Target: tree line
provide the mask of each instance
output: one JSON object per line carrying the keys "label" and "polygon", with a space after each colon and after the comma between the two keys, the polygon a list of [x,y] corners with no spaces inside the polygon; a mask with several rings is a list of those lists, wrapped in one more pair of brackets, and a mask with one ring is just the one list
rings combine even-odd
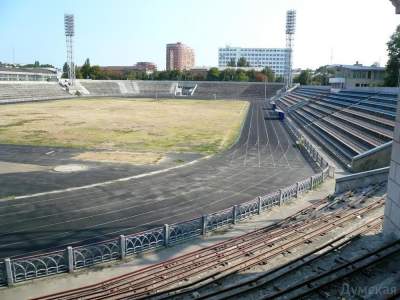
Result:
{"label": "tree line", "polygon": [[295,76],[293,79],[293,83],[298,83],[302,85],[329,85],[329,78],[335,76],[335,70],[331,68],[327,65],[320,67],[314,71],[310,69],[302,70],[299,75]]}
{"label": "tree line", "polygon": [[[186,70],[155,71],[149,75],[144,71],[136,71],[128,70],[122,71],[106,70],[97,65],[91,65],[88,57],[81,67],[75,67],[75,74],[77,79],[112,80],[165,80],[194,81],[200,81],[204,80],[211,81],[257,81],[262,82],[266,81],[271,82],[283,82],[283,76],[276,76],[272,69],[266,66],[262,71],[257,71],[253,69],[249,70],[241,69],[241,67],[249,65],[248,64],[245,59],[239,59],[234,68],[229,67],[223,70],[213,67],[206,71],[208,72],[201,72]],[[63,67],[63,78],[68,78],[69,67],[66,62]]]}

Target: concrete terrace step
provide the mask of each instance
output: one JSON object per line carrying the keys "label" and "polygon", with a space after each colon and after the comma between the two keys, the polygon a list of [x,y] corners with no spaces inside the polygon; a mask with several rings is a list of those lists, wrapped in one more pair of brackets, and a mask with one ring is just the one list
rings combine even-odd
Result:
{"label": "concrete terrace step", "polygon": [[361,147],[367,147],[365,151],[380,145],[384,142],[370,135],[366,132],[361,130],[356,129],[343,122],[339,119],[335,119],[329,115],[323,114],[311,107],[303,107],[303,110],[315,116],[319,121],[317,122],[322,122],[329,126],[336,131],[349,135],[353,139],[357,141],[357,144],[360,144]]}
{"label": "concrete terrace step", "polygon": [[304,117],[309,122],[304,125],[318,127],[322,131],[330,138],[335,140],[337,144],[342,146],[341,147],[344,149],[352,156],[356,155],[364,151],[358,144],[353,142],[349,137],[344,135],[323,123],[319,121],[314,115],[306,111],[298,110],[297,113]]}
{"label": "concrete terrace step", "polygon": [[309,103],[308,107],[312,108],[326,115],[330,115],[330,117],[338,120],[349,125],[354,126],[361,130],[364,130],[370,134],[374,136],[383,142],[390,141],[393,137],[393,133],[392,131],[380,126],[372,124],[372,123],[365,121],[353,118],[351,118],[337,110],[329,109],[326,108],[317,104]]}
{"label": "concrete terrace step", "polygon": [[[303,128],[309,135],[313,139],[342,164],[347,168],[351,161],[352,156],[346,152],[338,145],[333,141],[329,139],[323,134],[319,131],[311,126],[303,127]],[[302,127],[306,121],[298,114],[294,114],[290,116]]]}

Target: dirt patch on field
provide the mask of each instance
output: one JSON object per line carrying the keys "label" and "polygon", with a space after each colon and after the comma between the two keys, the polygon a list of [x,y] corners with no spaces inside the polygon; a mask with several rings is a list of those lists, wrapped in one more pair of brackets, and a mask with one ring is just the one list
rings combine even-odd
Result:
{"label": "dirt patch on field", "polygon": [[0,174],[21,173],[33,172],[37,172],[46,170],[50,169],[48,168],[50,167],[37,165],[29,164],[14,163],[8,162],[2,162],[1,160],[0,165]]}
{"label": "dirt patch on field", "polygon": [[160,154],[156,153],[120,152],[85,152],[80,154],[73,157],[73,159],[91,161],[95,161],[117,163],[144,164],[154,164],[160,161],[164,157]]}

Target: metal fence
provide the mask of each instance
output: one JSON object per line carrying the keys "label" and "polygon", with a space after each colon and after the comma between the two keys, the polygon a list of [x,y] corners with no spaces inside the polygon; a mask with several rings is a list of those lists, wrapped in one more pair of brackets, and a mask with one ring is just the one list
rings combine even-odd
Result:
{"label": "metal fence", "polygon": [[0,262],[0,285],[9,285],[30,279],[68,272],[106,262],[123,259],[128,256],[154,249],[170,246],[220,228],[241,221],[270,209],[275,206],[279,206],[290,200],[298,197],[302,194],[313,189],[324,181],[330,174],[331,168],[314,147],[305,138],[300,132],[289,123],[287,124],[289,131],[307,156],[320,166],[322,171],[317,174],[279,190],[238,205],[191,220],[156,228],[130,235],[122,235],[116,238],[98,243],[76,247],[67,247],[67,249],[39,255],[12,259],[6,258],[4,262]]}
{"label": "metal fence", "polygon": [[5,264],[4,262],[0,262],[0,286],[2,285],[6,285],[7,283],[7,277],[5,268]]}

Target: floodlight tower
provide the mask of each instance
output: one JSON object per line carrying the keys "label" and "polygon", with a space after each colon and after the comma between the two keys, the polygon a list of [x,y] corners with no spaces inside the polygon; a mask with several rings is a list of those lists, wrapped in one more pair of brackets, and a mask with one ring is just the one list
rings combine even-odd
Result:
{"label": "floodlight tower", "polygon": [[73,48],[74,26],[74,15],[72,14],[64,14],[64,23],[66,40],[67,56],[67,63],[69,67],[68,75],[70,84],[72,86],[74,85],[75,77],[75,67],[73,59]]}
{"label": "floodlight tower", "polygon": [[294,10],[289,10],[287,11],[286,20],[286,47],[288,52],[286,56],[286,66],[285,83],[286,89],[287,89],[292,86],[293,79],[292,77],[292,73],[293,51],[293,45],[296,23],[296,11]]}

